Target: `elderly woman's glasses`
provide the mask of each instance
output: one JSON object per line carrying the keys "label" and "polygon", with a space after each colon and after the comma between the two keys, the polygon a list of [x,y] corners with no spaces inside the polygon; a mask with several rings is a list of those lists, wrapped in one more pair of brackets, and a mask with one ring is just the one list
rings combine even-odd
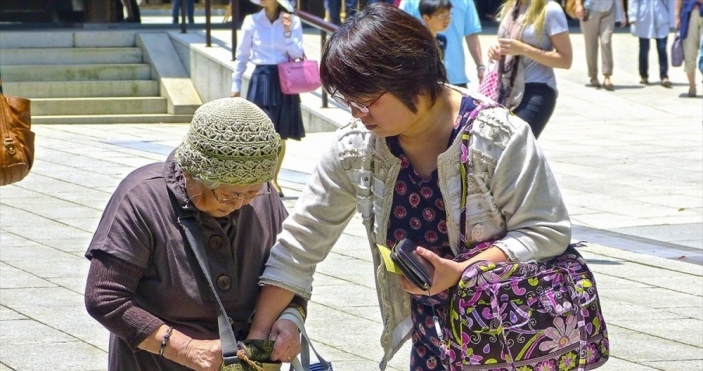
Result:
{"label": "elderly woman's glasses", "polygon": [[337,103],[348,108],[352,107],[357,108],[360,112],[365,113],[369,113],[369,107],[372,105],[386,93],[386,90],[376,98],[369,102],[365,104],[353,101],[348,100],[341,95],[337,90],[331,96]]}
{"label": "elderly woman's glasses", "polygon": [[235,201],[240,201],[242,202],[251,200],[259,196],[269,195],[271,192],[269,183],[265,183],[267,184],[256,192],[248,193],[250,194],[226,193],[222,193],[218,194],[215,189],[210,189],[214,199],[220,203],[231,203]]}

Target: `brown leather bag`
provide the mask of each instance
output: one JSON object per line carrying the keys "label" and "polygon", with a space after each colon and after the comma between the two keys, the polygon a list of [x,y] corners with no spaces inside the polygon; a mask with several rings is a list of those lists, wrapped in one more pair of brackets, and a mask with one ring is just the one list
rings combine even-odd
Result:
{"label": "brown leather bag", "polygon": [[31,126],[30,100],[24,98],[4,96],[0,89],[0,140],[3,140],[0,144],[0,185],[6,185],[20,181],[29,173],[33,163],[35,134],[30,130]]}

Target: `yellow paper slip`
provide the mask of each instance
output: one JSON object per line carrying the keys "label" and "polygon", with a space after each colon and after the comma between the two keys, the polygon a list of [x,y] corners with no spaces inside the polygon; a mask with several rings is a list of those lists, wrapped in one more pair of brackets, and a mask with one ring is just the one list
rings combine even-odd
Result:
{"label": "yellow paper slip", "polygon": [[402,274],[402,272],[396,267],[391,258],[391,249],[388,247],[380,244],[376,244],[380,252],[384,262],[386,269],[390,272],[403,275]]}

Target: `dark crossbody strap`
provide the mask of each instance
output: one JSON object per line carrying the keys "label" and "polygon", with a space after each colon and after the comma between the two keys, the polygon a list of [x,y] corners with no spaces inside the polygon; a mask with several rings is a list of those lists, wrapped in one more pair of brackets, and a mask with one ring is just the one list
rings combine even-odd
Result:
{"label": "dark crossbody strap", "polygon": [[194,253],[217,303],[218,319],[218,326],[224,363],[226,365],[237,363],[241,360],[236,356],[237,349],[237,341],[231,326],[231,323],[212,281],[205,251],[202,241],[202,236],[193,216],[188,214],[178,205],[174,205],[177,211],[179,224],[183,227],[188,241],[191,248]]}

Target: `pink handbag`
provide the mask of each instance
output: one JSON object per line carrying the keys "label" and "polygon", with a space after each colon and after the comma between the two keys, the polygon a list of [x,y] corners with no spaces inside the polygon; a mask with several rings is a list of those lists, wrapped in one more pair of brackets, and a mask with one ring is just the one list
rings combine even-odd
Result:
{"label": "pink handbag", "polygon": [[499,86],[500,76],[498,72],[498,63],[491,62],[485,72],[484,77],[479,86],[478,92],[493,101],[497,101],[499,94]]}
{"label": "pink handbag", "polygon": [[281,89],[284,94],[290,95],[309,92],[313,91],[320,87],[321,85],[317,61],[307,59],[304,53],[302,59],[296,60],[289,59],[289,61],[278,65],[279,76]]}

